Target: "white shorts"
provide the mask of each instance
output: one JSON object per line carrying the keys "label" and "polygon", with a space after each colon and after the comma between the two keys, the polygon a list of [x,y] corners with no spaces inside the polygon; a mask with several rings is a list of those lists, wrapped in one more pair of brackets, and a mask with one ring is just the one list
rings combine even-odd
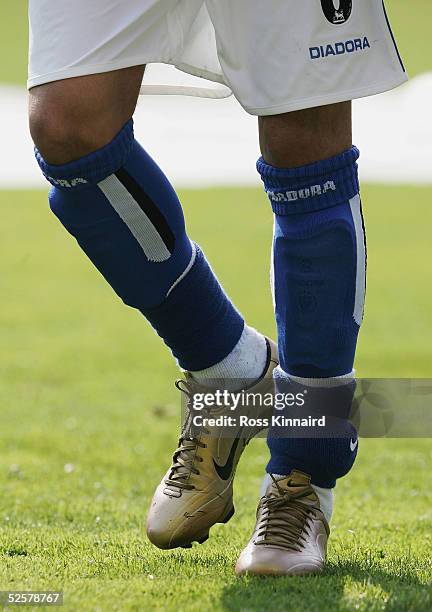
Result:
{"label": "white shorts", "polygon": [[228,86],[246,111],[255,115],[276,114],[368,96],[394,88],[407,79],[390,27],[382,0],[30,0],[30,52],[28,88],[66,78],[105,72],[140,64],[162,63],[174,65],[181,70]]}

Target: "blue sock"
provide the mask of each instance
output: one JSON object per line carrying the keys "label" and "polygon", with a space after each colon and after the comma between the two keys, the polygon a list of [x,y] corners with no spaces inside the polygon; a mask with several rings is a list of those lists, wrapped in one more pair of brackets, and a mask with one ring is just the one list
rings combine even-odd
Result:
{"label": "blue sock", "polygon": [[[365,285],[365,246],[357,170],[358,149],[353,148],[330,159],[299,168],[281,169],[270,166],[261,158],[256,166],[261,175],[275,215],[275,229],[273,253],[275,307],[279,341],[280,369],[287,382],[292,375],[307,384],[308,379],[330,379],[352,373],[358,333],[363,316]],[[347,419],[336,437],[329,433],[329,438],[285,438],[270,431],[268,443],[272,455],[267,471],[285,475],[295,468],[311,474],[313,484],[324,487],[333,487],[337,478],[346,474],[353,465],[357,451],[356,431]],[[352,393],[341,395],[346,403],[345,414],[349,416]]]}
{"label": "blue sock", "polygon": [[244,329],[244,321],[225,294],[198,246],[191,242],[186,233],[182,209],[176,194],[164,174],[134,138],[132,119],[109,145],[79,160],[62,166],[47,164],[36,150],[36,158],[46,178],[53,186],[49,197],[51,209],[112,287],[126,304],[141,311],[169,347],[183,369],[196,371],[211,367],[226,357],[236,345]]}

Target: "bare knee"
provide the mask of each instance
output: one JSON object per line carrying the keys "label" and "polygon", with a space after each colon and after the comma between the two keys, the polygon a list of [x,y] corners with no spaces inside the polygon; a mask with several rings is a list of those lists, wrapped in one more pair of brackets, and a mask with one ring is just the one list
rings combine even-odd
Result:
{"label": "bare knee", "polygon": [[351,101],[337,104],[322,106],[284,114],[259,117],[260,144],[262,154],[266,162],[276,167],[297,167],[332,157],[352,146],[352,132]]}
{"label": "bare knee", "polygon": [[108,144],[132,116],[135,108],[143,73],[143,67],[139,67],[97,75],[92,75],[59,81],[36,87],[30,90],[29,105],[29,115],[31,135],[37,147],[46,161],[53,164],[63,164],[80,158]]}

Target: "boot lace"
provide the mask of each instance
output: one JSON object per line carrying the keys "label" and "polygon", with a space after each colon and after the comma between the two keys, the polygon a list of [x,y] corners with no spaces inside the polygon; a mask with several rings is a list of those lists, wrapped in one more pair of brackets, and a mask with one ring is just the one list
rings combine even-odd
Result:
{"label": "boot lace", "polygon": [[199,469],[195,466],[196,462],[200,463],[204,460],[196,455],[199,448],[206,448],[206,444],[200,441],[201,434],[210,432],[204,427],[196,427],[193,423],[193,413],[190,406],[190,402],[194,393],[194,388],[192,384],[185,380],[181,379],[176,381],[175,386],[188,397],[188,413],[183,425],[177,449],[174,453],[173,460],[169,477],[165,480],[165,484],[183,490],[192,490],[196,487],[189,482],[191,474],[200,475]]}
{"label": "boot lace", "polygon": [[261,501],[262,515],[257,535],[256,545],[271,545],[280,547],[295,551],[301,551],[305,538],[308,527],[309,517],[314,514],[314,508],[302,502],[301,499],[310,495],[310,489],[302,487],[299,492],[282,490],[272,475],[272,477],[280,495],[272,497],[267,496]]}

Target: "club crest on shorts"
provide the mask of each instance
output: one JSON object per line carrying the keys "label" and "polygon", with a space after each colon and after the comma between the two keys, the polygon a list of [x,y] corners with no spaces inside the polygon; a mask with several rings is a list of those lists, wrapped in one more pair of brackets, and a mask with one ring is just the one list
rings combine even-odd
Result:
{"label": "club crest on shorts", "polygon": [[330,23],[337,25],[345,23],[349,18],[351,14],[352,10],[352,0],[321,0],[322,8],[325,16]]}

